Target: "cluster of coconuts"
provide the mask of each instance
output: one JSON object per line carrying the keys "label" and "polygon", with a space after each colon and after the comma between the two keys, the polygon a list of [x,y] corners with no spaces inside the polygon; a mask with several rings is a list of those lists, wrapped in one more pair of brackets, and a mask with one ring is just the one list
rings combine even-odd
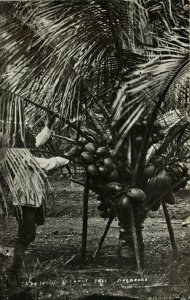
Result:
{"label": "cluster of coconuts", "polygon": [[127,192],[122,195],[116,205],[116,211],[117,215],[119,218],[119,220],[125,222],[126,218],[130,218],[130,210],[131,208],[140,209],[144,207],[146,199],[146,195],[145,195],[144,191],[138,188],[129,188]]}
{"label": "cluster of coconuts", "polygon": [[79,146],[72,149],[72,154],[80,160],[85,167],[90,179],[90,188],[98,194],[98,199],[100,202],[98,208],[100,212],[100,216],[105,218],[110,217],[115,215],[115,210],[111,204],[114,202],[109,200],[121,193],[123,194],[122,198],[118,197],[119,200],[116,206],[118,211],[127,211],[131,205],[135,205],[144,202],[146,197],[144,192],[142,190],[134,188],[128,189],[124,193],[124,186],[120,180],[121,170],[120,161],[116,160],[111,156],[112,150],[107,147],[99,147],[93,142],[88,142],[84,139],[79,139]]}
{"label": "cluster of coconuts", "polygon": [[[99,147],[93,142],[89,142],[84,138],[80,138],[78,146],[74,146],[67,154],[72,157],[80,161],[81,164],[85,166],[87,173],[90,178],[90,186],[96,193],[99,185],[100,188],[103,184],[111,182],[116,182],[119,180],[118,167],[111,156],[112,150],[107,147]],[[109,192],[109,186],[108,188],[108,194]]]}
{"label": "cluster of coconuts", "polygon": [[[130,209],[136,207],[140,208],[145,203],[146,197],[144,191],[138,188],[128,188],[127,191],[123,191],[124,192],[120,193],[118,197],[111,197],[111,202],[109,198],[102,197],[100,196],[98,197],[99,201],[101,201],[99,206],[98,207],[98,208],[100,212],[100,216],[105,218],[107,217],[111,217],[115,216],[115,213],[119,218],[121,222],[122,218],[124,222],[126,217],[127,218],[128,218],[130,214]],[[118,191],[122,191],[123,187],[118,185]],[[113,183],[112,186],[117,185],[117,183]],[[111,189],[111,184],[109,184],[109,185]]]}
{"label": "cluster of coconuts", "polygon": [[[136,139],[135,137],[135,142],[136,146],[140,146],[142,144],[147,126],[148,125],[147,121],[148,122],[146,118],[145,117],[142,121],[138,122],[134,125],[135,133]],[[152,144],[157,143],[162,140],[164,139],[165,135],[164,130],[163,132],[162,127],[160,123],[156,122],[155,122],[152,129],[152,133],[150,138],[149,139],[148,146],[150,147]]]}
{"label": "cluster of coconuts", "polygon": [[111,157],[111,151],[106,147],[98,147],[95,143],[89,142],[91,143],[87,143],[84,147],[84,151],[80,154],[81,161],[85,164],[86,170],[92,182],[96,183],[99,182],[103,183],[104,182],[114,182],[119,180],[119,176],[116,165]]}
{"label": "cluster of coconuts", "polygon": [[[160,165],[163,161],[162,157],[157,157],[152,163],[148,163],[145,167],[143,171],[143,178],[146,183],[146,192],[149,204],[150,202],[150,205],[152,201],[168,190],[168,192],[161,199],[172,205],[175,203],[175,199],[174,192],[175,192],[182,188],[185,188],[188,178],[189,178],[187,165],[183,162],[176,162],[170,165]],[[160,206],[161,202],[159,201],[150,207],[155,212]]]}
{"label": "cluster of coconuts", "polygon": [[123,190],[123,185],[117,181],[119,181],[119,176],[117,166],[111,157],[111,150],[107,147],[99,147],[93,142],[89,142],[83,138],[79,140],[79,145],[72,148],[68,153],[69,155],[79,159],[81,163],[85,166],[87,174],[89,175],[90,181],[90,189],[97,193],[100,204],[98,208],[102,217],[109,217],[114,214],[114,212],[110,205],[109,198],[110,197],[118,192]]}

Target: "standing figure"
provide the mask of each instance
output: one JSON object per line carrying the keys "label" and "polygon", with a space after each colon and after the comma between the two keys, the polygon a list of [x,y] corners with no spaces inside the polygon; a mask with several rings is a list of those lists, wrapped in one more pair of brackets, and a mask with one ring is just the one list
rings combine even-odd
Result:
{"label": "standing figure", "polygon": [[[16,219],[18,224],[18,228],[14,250],[13,260],[11,266],[8,270],[9,277],[13,276],[17,278],[21,277],[23,273],[23,264],[25,252],[29,244],[35,240],[36,234],[36,227],[44,224],[45,194],[45,183],[39,180],[39,175],[32,167],[27,165],[26,167],[26,171],[30,179],[30,183],[33,187],[35,191],[34,193],[30,193],[29,197],[26,197],[26,193],[22,186],[22,189],[18,181],[19,179],[15,175],[14,181],[15,189],[17,193],[19,200],[14,199],[13,202],[15,213]],[[46,142],[52,134],[50,129],[52,125],[54,120],[50,119],[49,121],[42,131],[34,138],[30,133],[26,137],[26,147],[33,149],[40,146]],[[33,157],[33,158],[42,170],[46,170],[44,171],[55,169],[59,167],[67,166],[70,160],[60,157],[53,157],[49,159],[43,158]],[[15,146],[19,148],[23,148],[21,138]],[[36,194],[38,195],[38,199],[36,199]]]}

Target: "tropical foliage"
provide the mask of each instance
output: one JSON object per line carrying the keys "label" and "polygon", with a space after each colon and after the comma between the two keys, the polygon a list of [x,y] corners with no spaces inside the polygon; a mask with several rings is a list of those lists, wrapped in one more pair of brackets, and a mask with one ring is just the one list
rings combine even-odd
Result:
{"label": "tropical foliage", "polygon": [[[135,124],[147,117],[149,122],[137,162],[131,164],[137,183],[141,175],[146,159],[148,144],[154,122],[163,119],[163,114],[172,110],[179,115],[179,121],[170,130],[170,137],[166,137],[159,151],[170,153],[168,149],[172,149],[172,155],[167,156],[182,155],[176,148],[188,142],[189,116],[188,104],[189,100],[189,82],[188,37],[189,33],[188,20],[188,2],[180,0],[171,0],[166,2],[149,0],[112,0],[78,1],[19,1],[1,2],[0,20],[1,28],[1,72],[0,99],[1,103],[0,122],[0,129],[3,134],[9,134],[9,146],[13,148],[19,134],[25,144],[26,123],[30,125],[34,134],[40,121],[44,120],[47,113],[54,113],[58,118],[54,125],[55,135],[64,135],[68,128],[72,128],[72,138],[77,139],[81,136],[92,135],[97,142],[105,144],[109,138],[114,148],[113,156],[123,152],[124,145],[128,145],[126,152],[127,160],[131,155],[131,141]],[[175,131],[179,132],[178,139],[171,140],[171,136],[175,136]],[[187,151],[183,150],[183,159],[187,159]],[[53,140],[55,145],[58,143],[55,136]]]}

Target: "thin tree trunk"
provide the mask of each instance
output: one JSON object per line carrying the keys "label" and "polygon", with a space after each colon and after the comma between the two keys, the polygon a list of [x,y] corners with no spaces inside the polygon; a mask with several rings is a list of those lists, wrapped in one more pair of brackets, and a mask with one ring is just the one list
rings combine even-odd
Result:
{"label": "thin tree trunk", "polygon": [[81,257],[83,261],[85,259],[87,243],[87,238],[88,220],[88,206],[89,188],[89,176],[86,171],[86,179],[84,191],[83,206],[83,223],[82,236],[82,240]]}

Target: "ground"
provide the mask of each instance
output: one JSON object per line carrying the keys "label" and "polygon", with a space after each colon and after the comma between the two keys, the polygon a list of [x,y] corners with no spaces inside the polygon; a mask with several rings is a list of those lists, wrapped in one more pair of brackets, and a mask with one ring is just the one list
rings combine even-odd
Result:
{"label": "ground", "polygon": [[[142,275],[129,270],[124,266],[119,268],[117,258],[118,228],[117,219],[113,222],[99,255],[96,259],[92,257],[106,225],[107,221],[99,217],[97,208],[98,202],[94,194],[90,194],[89,204],[88,239],[86,261],[82,262],[80,258],[82,223],[83,190],[81,186],[71,184],[64,176],[58,173],[50,178],[55,197],[54,206],[50,200],[47,207],[47,216],[45,226],[39,226],[37,230],[37,238],[30,246],[26,254],[25,261],[26,280],[23,286],[22,293],[17,299],[40,299],[77,299],[86,295],[98,294],[99,298],[94,299],[101,299],[100,295],[124,296],[128,299],[190,299],[190,226],[182,227],[182,223],[186,217],[190,215],[189,189],[179,192],[176,199],[176,204],[169,207],[171,219],[179,252],[177,259],[173,257],[168,231],[161,208],[156,212],[151,212],[146,219],[143,232],[145,247],[145,269]],[[9,226],[1,232],[0,254],[0,261],[5,268],[10,264],[14,243],[14,239],[17,225],[14,218],[10,216]],[[7,282],[2,268],[1,277],[2,300],[7,299],[11,287],[7,288]],[[7,252],[7,256],[2,255]]]}

